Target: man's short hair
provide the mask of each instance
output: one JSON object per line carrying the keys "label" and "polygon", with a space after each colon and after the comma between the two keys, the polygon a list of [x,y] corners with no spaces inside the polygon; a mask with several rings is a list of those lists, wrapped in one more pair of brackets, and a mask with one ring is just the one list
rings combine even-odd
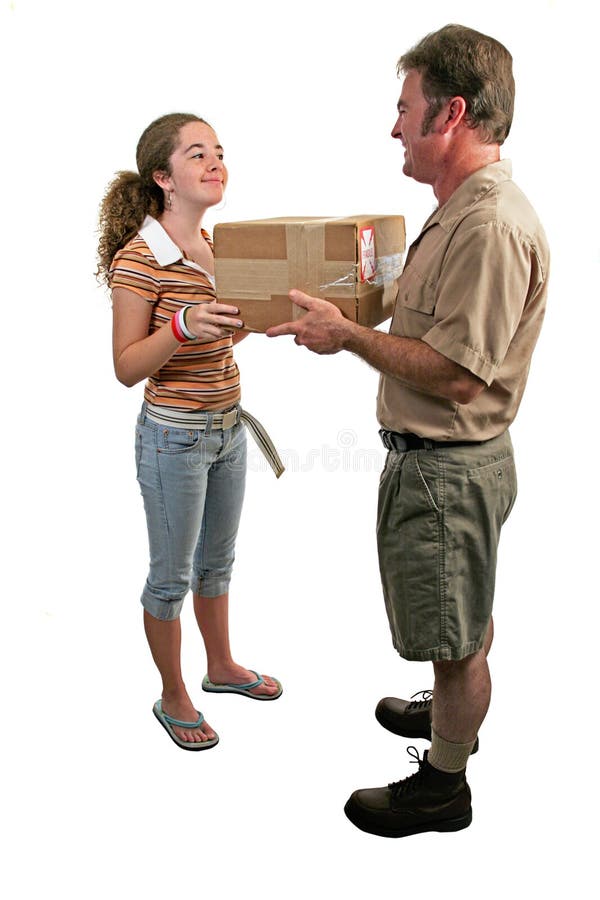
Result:
{"label": "man's short hair", "polygon": [[512,57],[506,48],[493,38],[461,25],[451,24],[426,36],[410,50],[401,56],[397,67],[398,75],[412,69],[421,72],[423,93],[429,104],[423,123],[423,134],[427,133],[444,103],[454,96],[460,96],[466,101],[466,122],[472,129],[479,129],[483,142],[502,144],[509,133],[513,117],[515,89],[512,71]]}

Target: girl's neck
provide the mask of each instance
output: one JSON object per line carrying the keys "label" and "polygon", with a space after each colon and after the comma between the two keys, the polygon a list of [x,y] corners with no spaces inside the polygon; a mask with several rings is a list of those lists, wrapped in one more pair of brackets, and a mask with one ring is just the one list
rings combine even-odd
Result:
{"label": "girl's neck", "polygon": [[173,241],[183,250],[194,246],[198,241],[201,235],[202,222],[205,210],[195,210],[187,212],[182,210],[176,211],[165,209],[158,218],[161,224],[165,229]]}

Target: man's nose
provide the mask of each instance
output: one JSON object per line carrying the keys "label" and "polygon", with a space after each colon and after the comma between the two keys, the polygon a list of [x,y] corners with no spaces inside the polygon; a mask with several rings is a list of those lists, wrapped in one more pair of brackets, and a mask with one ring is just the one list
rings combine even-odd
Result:
{"label": "man's nose", "polygon": [[398,117],[392,129],[391,134],[392,138],[401,139],[402,135],[400,117]]}

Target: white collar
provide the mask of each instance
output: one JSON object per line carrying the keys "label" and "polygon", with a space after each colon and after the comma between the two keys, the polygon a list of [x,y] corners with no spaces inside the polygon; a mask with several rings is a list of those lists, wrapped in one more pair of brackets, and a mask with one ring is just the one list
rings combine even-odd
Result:
{"label": "white collar", "polygon": [[164,266],[168,265],[183,259],[183,254],[179,247],[175,244],[158,220],[151,216],[147,215],[139,231],[140,236],[144,239],[159,265]]}
{"label": "white collar", "polygon": [[166,266],[179,261],[188,266],[204,273],[214,286],[215,282],[214,276],[192,260],[185,259],[181,250],[173,241],[159,221],[148,214],[139,230],[139,234],[144,240],[160,266]]}

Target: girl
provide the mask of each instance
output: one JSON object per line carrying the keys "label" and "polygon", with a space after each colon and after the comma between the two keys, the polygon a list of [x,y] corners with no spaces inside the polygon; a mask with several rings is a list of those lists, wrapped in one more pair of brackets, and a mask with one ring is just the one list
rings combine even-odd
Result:
{"label": "girl", "polygon": [[120,172],[109,187],[100,211],[99,273],[112,290],[114,367],[118,380],[130,387],[146,378],[144,402],[136,430],[136,466],[148,523],[150,566],[142,597],[146,637],[162,679],[162,695],[152,710],[177,745],[191,751],[215,747],[219,737],[193,705],[182,678],[180,662],[181,634],[179,616],[185,595],[192,587],[195,614],[206,648],[208,672],[201,685],[205,691],[241,693],[258,700],[275,700],[283,692],[279,682],[238,665],[232,658],[228,630],[228,591],[245,483],[246,444],[244,420],[270,448],[271,463],[278,474],[284,469],[260,425],[240,409],[240,380],[232,345],[246,336],[236,308],[216,302],[212,245],[201,225],[206,210],[222,200],[227,178],[222,148],[210,124],[191,114],[170,114],[157,119],[141,134],[136,153],[138,173]]}

